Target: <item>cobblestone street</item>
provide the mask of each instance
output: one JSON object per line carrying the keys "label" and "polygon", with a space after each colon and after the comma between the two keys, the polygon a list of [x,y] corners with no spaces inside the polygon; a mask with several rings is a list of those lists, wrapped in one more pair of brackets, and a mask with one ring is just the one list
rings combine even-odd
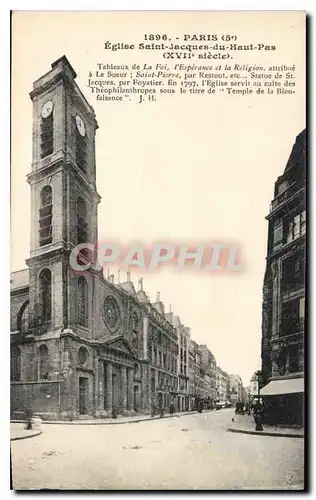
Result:
{"label": "cobblestone street", "polygon": [[120,425],[72,425],[44,425],[42,435],[29,439],[11,442],[14,489],[171,489],[302,489],[303,483],[304,439],[262,436],[230,433],[227,429],[234,415],[232,409],[213,412]]}

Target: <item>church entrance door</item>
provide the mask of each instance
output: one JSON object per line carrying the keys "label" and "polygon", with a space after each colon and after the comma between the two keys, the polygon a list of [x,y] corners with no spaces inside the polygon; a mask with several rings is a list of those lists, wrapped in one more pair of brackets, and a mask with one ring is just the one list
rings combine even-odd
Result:
{"label": "church entrance door", "polygon": [[80,415],[84,415],[88,413],[87,408],[88,388],[88,378],[84,377],[79,377],[79,413]]}

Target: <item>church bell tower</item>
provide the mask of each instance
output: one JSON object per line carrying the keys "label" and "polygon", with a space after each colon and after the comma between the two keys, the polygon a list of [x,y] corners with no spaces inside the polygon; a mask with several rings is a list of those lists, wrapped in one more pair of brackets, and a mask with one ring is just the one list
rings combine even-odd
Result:
{"label": "church bell tower", "polygon": [[[49,72],[34,82],[30,95],[33,105],[33,137],[32,170],[27,177],[31,190],[31,235],[30,256],[27,262],[29,269],[29,319],[31,328],[47,331],[56,331],[76,323],[76,296],[75,292],[78,278],[70,267],[69,258],[71,250],[79,243],[97,243],[97,209],[100,198],[96,190],[95,145],[95,134],[98,127],[93,108],[89,105],[75,81],[76,74],[65,55],[52,64]],[[93,280],[93,271],[86,271],[86,280]],[[87,318],[84,325],[88,328]]]}

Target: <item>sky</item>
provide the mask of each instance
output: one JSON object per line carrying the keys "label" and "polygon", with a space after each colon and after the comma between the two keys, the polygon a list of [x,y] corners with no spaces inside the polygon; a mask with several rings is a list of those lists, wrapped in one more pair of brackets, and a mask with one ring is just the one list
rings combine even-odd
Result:
{"label": "sky", "polygon": [[[262,281],[264,276],[268,226],[266,219],[276,179],[283,172],[296,136],[305,128],[304,33],[304,16],[298,12],[248,13],[113,13],[21,12],[13,14],[11,206],[11,271],[24,268],[29,253],[30,211],[30,195],[26,175],[31,170],[32,152],[32,103],[29,97],[33,82],[48,71],[52,62],[65,54],[77,73],[77,83],[95,111],[99,127],[96,138],[97,189],[102,198],[99,208],[99,241],[116,240],[125,244],[130,241],[140,241],[146,244],[159,240],[168,240],[176,243],[189,242],[194,245],[204,242],[234,242],[242,249],[242,272],[232,274],[210,274],[187,269],[180,272],[169,266],[158,272],[144,274],[144,288],[154,302],[158,290],[168,311],[170,306],[185,325],[190,327],[192,338],[200,344],[207,344],[221,367],[229,373],[238,373],[247,386],[254,371],[260,368]],[[294,95],[270,96],[180,96],[166,97],[148,105],[139,105],[136,101],[123,103],[97,102],[87,86],[89,71],[94,71],[98,62],[118,64],[161,62],[157,54],[103,51],[104,41],[133,43],[141,40],[145,31],[149,33],[169,32],[174,36],[185,33],[234,32],[246,43],[257,40],[278,46],[275,53],[254,54],[246,52],[238,56],[241,63],[258,64],[296,65],[296,91]],[[132,278],[136,283],[141,274],[132,269]]]}

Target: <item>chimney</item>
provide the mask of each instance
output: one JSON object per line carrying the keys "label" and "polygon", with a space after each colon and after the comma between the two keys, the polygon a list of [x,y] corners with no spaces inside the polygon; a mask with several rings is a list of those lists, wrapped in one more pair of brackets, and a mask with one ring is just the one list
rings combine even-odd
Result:
{"label": "chimney", "polygon": [[139,286],[139,291],[143,291],[143,278],[140,278],[138,282]]}

